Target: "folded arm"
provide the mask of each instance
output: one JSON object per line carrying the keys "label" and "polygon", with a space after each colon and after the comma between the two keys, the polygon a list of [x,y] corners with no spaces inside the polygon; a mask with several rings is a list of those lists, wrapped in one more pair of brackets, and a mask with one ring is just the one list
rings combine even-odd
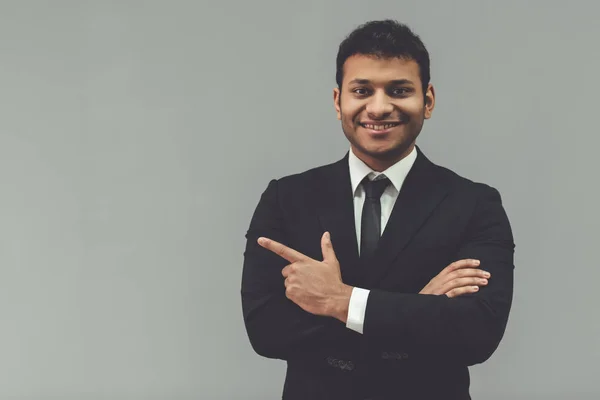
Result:
{"label": "folded arm", "polygon": [[365,312],[363,332],[365,340],[378,348],[388,346],[405,349],[406,353],[411,353],[418,357],[432,358],[436,361],[472,365],[486,361],[496,349],[504,333],[512,301],[513,285],[513,259],[514,245],[511,229],[498,192],[492,188],[482,185],[480,198],[465,239],[455,259],[477,259],[481,261],[481,268],[492,273],[488,285],[475,293],[453,298],[445,296],[397,293],[380,290],[370,290]]}

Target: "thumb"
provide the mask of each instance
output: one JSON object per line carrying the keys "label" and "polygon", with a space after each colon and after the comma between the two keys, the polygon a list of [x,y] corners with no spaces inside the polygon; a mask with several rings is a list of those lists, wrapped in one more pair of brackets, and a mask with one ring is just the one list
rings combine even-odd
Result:
{"label": "thumb", "polygon": [[326,262],[333,262],[337,261],[337,258],[334,251],[329,232],[325,232],[322,237],[321,244],[323,257],[323,261]]}

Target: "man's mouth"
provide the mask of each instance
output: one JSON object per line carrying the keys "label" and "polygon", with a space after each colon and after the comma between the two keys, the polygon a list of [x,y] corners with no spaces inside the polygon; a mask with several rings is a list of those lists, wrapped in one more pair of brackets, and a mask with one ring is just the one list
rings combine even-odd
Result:
{"label": "man's mouth", "polygon": [[389,122],[385,123],[370,124],[364,123],[360,123],[358,124],[364,128],[373,130],[378,131],[383,131],[397,126],[400,125],[400,122]]}

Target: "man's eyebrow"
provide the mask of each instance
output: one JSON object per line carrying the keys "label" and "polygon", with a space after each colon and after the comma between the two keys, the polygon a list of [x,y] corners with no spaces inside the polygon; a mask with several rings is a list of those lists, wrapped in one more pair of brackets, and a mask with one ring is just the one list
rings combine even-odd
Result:
{"label": "man's eyebrow", "polygon": [[367,79],[361,79],[357,78],[349,82],[349,84],[370,84],[370,81]]}
{"label": "man's eyebrow", "polygon": [[396,85],[410,85],[414,84],[413,82],[407,79],[400,79],[398,80],[394,80],[390,82],[391,84]]}
{"label": "man's eyebrow", "polygon": [[[388,83],[391,85],[410,85],[414,84],[413,82],[407,79],[400,79],[396,80],[393,80]],[[367,79],[362,79],[358,78],[349,82],[349,84],[354,84],[367,85],[371,83],[371,81]]]}

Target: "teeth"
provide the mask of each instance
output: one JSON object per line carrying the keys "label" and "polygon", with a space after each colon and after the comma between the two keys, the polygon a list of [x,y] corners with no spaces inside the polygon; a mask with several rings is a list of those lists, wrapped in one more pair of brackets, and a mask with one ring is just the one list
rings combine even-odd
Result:
{"label": "teeth", "polygon": [[397,126],[397,124],[391,124],[379,125],[363,124],[364,127],[369,129],[376,130],[383,130],[388,129],[392,127]]}

